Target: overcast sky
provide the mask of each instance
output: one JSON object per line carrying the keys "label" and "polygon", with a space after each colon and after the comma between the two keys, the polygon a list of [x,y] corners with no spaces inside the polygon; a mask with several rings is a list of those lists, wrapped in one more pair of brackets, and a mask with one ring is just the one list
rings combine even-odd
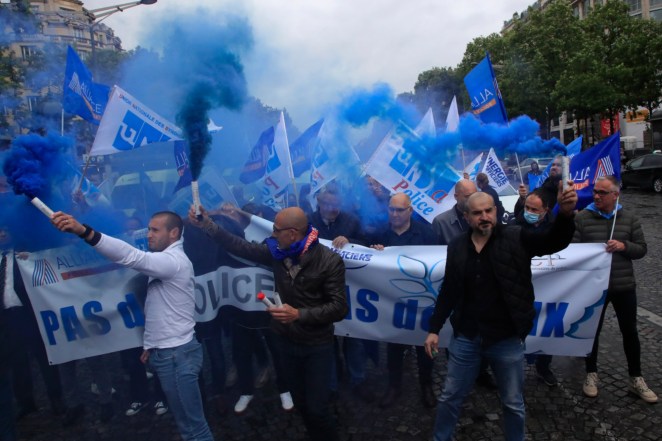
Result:
{"label": "overcast sky", "polygon": [[[369,87],[378,82],[387,82],[398,93],[412,90],[419,73],[434,67],[454,67],[460,62],[467,43],[477,37],[500,31],[505,20],[526,9],[534,0],[279,0],[159,0],[156,4],[139,6],[124,12],[119,12],[103,21],[122,39],[124,50],[138,46],[151,47],[149,36],[140,30],[165,17],[173,18],[182,11],[202,7],[215,11],[232,11],[248,18],[253,27],[255,42],[254,54],[243,60],[250,92],[269,106],[288,109],[296,124],[302,128],[318,119],[324,105],[333,102],[350,88]],[[125,2],[102,0],[83,0],[87,10]]]}

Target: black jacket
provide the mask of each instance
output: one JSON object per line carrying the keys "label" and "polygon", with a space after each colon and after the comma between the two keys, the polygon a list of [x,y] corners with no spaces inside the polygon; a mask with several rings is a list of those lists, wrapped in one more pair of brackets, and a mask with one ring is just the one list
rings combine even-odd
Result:
{"label": "black jacket", "polygon": [[299,319],[289,324],[284,324],[272,319],[270,327],[277,333],[296,343],[313,345],[329,343],[333,341],[334,328],[333,323],[344,319],[348,311],[345,288],[345,268],[342,258],[320,243],[311,247],[300,259],[300,270],[293,279],[283,261],[274,259],[267,245],[251,243],[228,232],[216,224],[211,223],[205,226],[205,232],[224,247],[228,251],[246,259],[271,267],[274,274],[275,288],[283,302],[299,310]]}
{"label": "black jacket", "polygon": [[[517,226],[497,225],[490,240],[493,241],[489,255],[499,290],[506,303],[518,337],[524,340],[532,328],[535,315],[531,267],[531,257],[550,254],[562,250],[570,243],[574,232],[574,221],[572,217],[558,215],[551,228],[540,234]],[[438,333],[449,316],[453,326],[461,320],[463,303],[465,270],[468,251],[467,247],[469,231],[453,239],[448,247],[445,274],[438,296],[433,314],[430,319],[429,333]]]}

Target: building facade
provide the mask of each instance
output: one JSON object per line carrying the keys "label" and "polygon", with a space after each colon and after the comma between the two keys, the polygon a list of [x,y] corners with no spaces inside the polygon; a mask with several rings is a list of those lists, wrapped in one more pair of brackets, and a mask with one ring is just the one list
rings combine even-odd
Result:
{"label": "building facade", "polygon": [[[84,8],[84,2],[77,0],[0,0],[0,8],[5,8],[1,25],[3,34],[0,49],[5,57],[12,57],[7,61],[15,64],[16,70],[23,72],[20,84],[11,84],[2,93],[2,101],[4,121],[2,130],[5,137],[16,135],[26,128],[21,125],[21,120],[27,120],[29,115],[37,113],[43,116],[52,116],[60,112],[60,104],[65,64],[58,59],[57,66],[52,66],[54,60],[47,60],[52,54],[48,49],[55,47],[60,57],[64,54],[67,46],[72,46],[83,60],[88,60],[95,51],[105,50],[122,51],[121,41],[111,28],[99,22],[93,14]],[[49,65],[51,70],[58,68],[58,74],[52,74],[45,68],[38,82],[35,78],[40,74],[39,67]],[[13,79],[10,83],[18,82]]]}

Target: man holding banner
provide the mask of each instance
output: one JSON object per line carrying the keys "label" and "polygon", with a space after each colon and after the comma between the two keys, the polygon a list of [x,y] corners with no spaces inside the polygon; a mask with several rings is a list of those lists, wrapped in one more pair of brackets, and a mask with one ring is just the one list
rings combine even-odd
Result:
{"label": "man holding banner", "polygon": [[623,346],[627,361],[630,380],[628,388],[646,402],[653,403],[658,401],[657,395],[647,386],[641,373],[640,346],[636,322],[637,314],[636,285],[632,260],[643,258],[647,252],[647,246],[639,220],[619,204],[619,181],[612,176],[598,177],[594,185],[593,194],[594,201],[577,215],[574,242],[584,242],[605,243],[607,252],[612,254],[612,259],[608,290],[591,353],[586,358],[586,368],[587,376],[583,386],[584,395],[595,398],[598,394],[597,358],[599,343],[599,336],[607,307],[609,303],[613,305],[623,339]]}
{"label": "man holding banner", "polygon": [[429,333],[425,341],[425,351],[432,358],[438,350],[440,329],[449,317],[453,328],[449,349],[448,371],[444,387],[438,403],[434,434],[434,441],[450,441],[464,400],[470,391],[478,374],[482,357],[487,358],[495,375],[503,408],[505,439],[509,441],[523,441],[525,437],[525,409],[523,397],[524,374],[523,365],[525,346],[524,341],[533,327],[535,312],[531,265],[531,258],[560,251],[570,243],[574,230],[574,209],[578,199],[571,180],[566,191],[559,184],[558,199],[560,211],[551,228],[540,234],[517,227],[505,226],[498,222],[494,200],[487,193],[477,192],[468,199],[465,215],[471,230],[453,239],[448,248],[445,274],[429,324]]}
{"label": "man holding banner", "polygon": [[97,232],[89,226],[81,224],[70,215],[57,211],[50,220],[60,231],[76,234],[110,261],[143,273],[149,277],[145,307],[145,327],[141,362],[150,364],[158,376],[182,438],[186,441],[213,441],[213,436],[205,419],[198,380],[203,360],[202,347],[195,337],[194,328],[195,299],[193,266],[184,252],[182,239],[183,223],[178,214],[171,212],[158,212],[153,215],[148,226],[148,247],[152,252],[141,251],[120,240]]}

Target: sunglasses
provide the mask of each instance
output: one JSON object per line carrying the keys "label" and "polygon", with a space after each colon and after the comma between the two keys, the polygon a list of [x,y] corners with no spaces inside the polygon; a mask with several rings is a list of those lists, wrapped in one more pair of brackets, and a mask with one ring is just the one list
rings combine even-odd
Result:
{"label": "sunglasses", "polygon": [[596,190],[595,189],[591,192],[595,195],[605,196],[611,193],[614,193],[614,191]]}
{"label": "sunglasses", "polygon": [[392,213],[402,213],[408,210],[410,207],[403,208],[397,207],[388,207],[388,211]]}

